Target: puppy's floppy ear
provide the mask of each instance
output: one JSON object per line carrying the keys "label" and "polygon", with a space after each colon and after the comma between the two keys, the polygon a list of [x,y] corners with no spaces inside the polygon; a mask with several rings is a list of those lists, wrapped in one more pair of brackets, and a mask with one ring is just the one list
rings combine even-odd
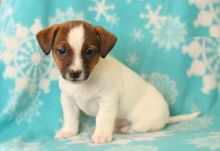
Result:
{"label": "puppy's floppy ear", "polygon": [[109,32],[103,28],[99,26],[95,26],[96,32],[97,32],[97,36],[99,41],[100,53],[101,57],[104,58],[110,51],[114,46],[117,40],[117,37],[113,34]]}
{"label": "puppy's floppy ear", "polygon": [[59,26],[60,25],[57,24],[53,25],[49,27],[38,32],[36,36],[39,44],[42,49],[47,56],[49,54],[51,49],[53,45],[54,40],[59,27]]}

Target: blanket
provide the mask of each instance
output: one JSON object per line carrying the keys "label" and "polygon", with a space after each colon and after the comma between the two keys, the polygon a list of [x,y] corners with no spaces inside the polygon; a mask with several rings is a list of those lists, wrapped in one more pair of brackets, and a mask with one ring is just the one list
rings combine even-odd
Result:
{"label": "blanket", "polygon": [[[167,0],[81,0],[3,0],[0,4],[0,151],[34,151],[81,150],[128,151],[191,150],[220,150],[220,52],[220,0],[182,0],[177,1]],[[80,131],[78,135],[70,139],[61,141],[54,139],[54,135],[62,125],[62,111],[60,103],[60,93],[57,80],[59,74],[50,56],[45,56],[37,43],[35,35],[38,31],[55,23],[61,23],[69,20],[84,20],[96,25],[101,26],[114,33],[119,39],[110,54],[133,70],[158,89],[163,95],[169,105],[171,115],[187,114],[196,111],[202,112],[200,117],[190,121],[167,125],[163,130],[154,132],[130,134],[115,134],[111,143],[102,145],[92,145],[91,138],[95,124],[94,118],[81,113],[80,126]]]}

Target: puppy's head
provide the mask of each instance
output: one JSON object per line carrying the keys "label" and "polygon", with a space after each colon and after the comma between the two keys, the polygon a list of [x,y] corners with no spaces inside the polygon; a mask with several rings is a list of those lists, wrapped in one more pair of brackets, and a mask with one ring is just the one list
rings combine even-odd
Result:
{"label": "puppy's head", "polygon": [[87,80],[91,72],[95,66],[98,62],[100,57],[104,58],[108,54],[115,44],[117,39],[114,35],[103,28],[99,26],[94,26],[88,23],[81,21],[71,21],[61,24],[56,24],[49,27],[37,33],[37,39],[43,51],[47,55],[52,51],[53,56],[54,60],[64,79],[74,82],[78,82],[82,81]]}

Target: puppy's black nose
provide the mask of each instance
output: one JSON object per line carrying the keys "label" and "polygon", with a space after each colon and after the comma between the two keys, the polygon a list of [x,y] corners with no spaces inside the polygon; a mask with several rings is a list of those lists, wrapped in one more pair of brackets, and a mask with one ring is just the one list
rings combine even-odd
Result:
{"label": "puppy's black nose", "polygon": [[70,77],[74,79],[76,79],[80,77],[81,73],[81,71],[79,70],[75,71],[71,71],[69,74]]}

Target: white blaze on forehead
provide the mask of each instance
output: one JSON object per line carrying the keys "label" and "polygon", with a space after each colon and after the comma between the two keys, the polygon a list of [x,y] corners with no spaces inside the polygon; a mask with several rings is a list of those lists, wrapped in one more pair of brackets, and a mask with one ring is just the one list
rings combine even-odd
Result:
{"label": "white blaze on forehead", "polygon": [[70,67],[71,70],[82,70],[83,66],[82,68],[82,64],[81,51],[84,41],[84,29],[83,25],[79,25],[75,27],[74,27],[70,30],[68,35],[68,39],[67,39],[69,44],[74,51],[74,57],[72,63]]}

